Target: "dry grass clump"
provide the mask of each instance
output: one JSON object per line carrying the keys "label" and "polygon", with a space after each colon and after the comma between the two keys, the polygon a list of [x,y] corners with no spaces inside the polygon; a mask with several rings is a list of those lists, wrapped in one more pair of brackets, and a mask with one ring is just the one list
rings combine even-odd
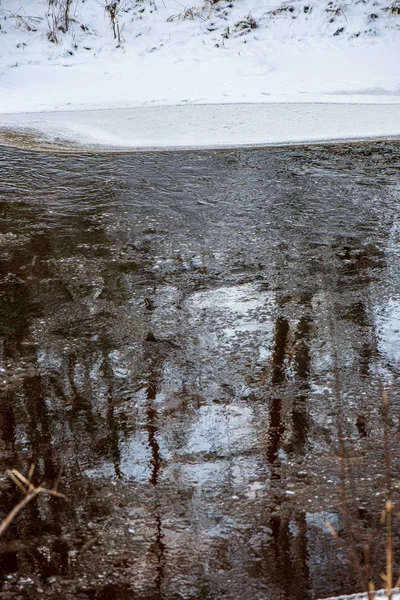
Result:
{"label": "dry grass clump", "polygon": [[6,531],[18,514],[22,511],[24,507],[37,497],[40,494],[49,495],[65,499],[67,499],[65,495],[57,491],[57,486],[56,485],[52,488],[47,488],[44,481],[40,485],[36,486],[32,483],[32,479],[35,467],[32,463],[27,478],[16,469],[8,470],[7,474],[22,492],[24,496],[21,501],[17,504],[3,520],[0,524],[0,536]]}
{"label": "dry grass clump", "polygon": [[118,41],[119,45],[121,42],[121,30],[119,22],[119,16],[124,6],[124,2],[120,0],[113,0],[108,2],[104,5],[104,9],[110,20],[114,38]]}
{"label": "dry grass clump", "polygon": [[71,11],[72,0],[48,0],[48,7],[46,12],[46,16],[48,24],[48,31],[47,36],[48,40],[54,43],[59,43],[60,39],[59,38],[60,33],[67,33],[70,27],[71,19],[70,11]]}

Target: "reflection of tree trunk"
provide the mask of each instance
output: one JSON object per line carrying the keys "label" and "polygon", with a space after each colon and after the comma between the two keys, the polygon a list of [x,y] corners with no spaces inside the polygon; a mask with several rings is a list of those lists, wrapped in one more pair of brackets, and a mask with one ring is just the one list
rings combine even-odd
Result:
{"label": "reflection of tree trunk", "polygon": [[[275,335],[273,357],[273,363],[271,381],[274,386],[281,384],[285,378],[285,361],[289,330],[289,322],[283,317],[278,317],[275,327]],[[281,398],[274,397],[271,402],[270,413],[269,440],[267,454],[269,463],[272,464],[277,460],[281,439],[285,430],[284,424],[282,418],[282,402]]]}
{"label": "reflection of tree trunk", "polygon": [[285,376],[284,362],[285,362],[288,341],[289,329],[289,323],[287,319],[281,316],[277,318],[275,326],[274,351],[273,352],[273,368],[271,381],[273,385],[278,385],[284,382]]}
{"label": "reflection of tree trunk", "polygon": [[[10,256],[2,254],[0,270],[0,308],[2,319],[0,324],[1,358],[2,365],[11,376],[10,388],[3,396],[0,403],[0,435],[6,450],[2,460],[2,469],[16,467],[24,471],[33,462],[36,467],[35,477],[52,485],[58,474],[58,466],[54,457],[53,423],[47,402],[48,396],[42,377],[38,375],[32,375],[33,368],[29,370],[30,375],[23,375],[27,372],[26,365],[35,365],[37,360],[35,343],[32,343],[31,328],[33,320],[43,314],[43,306],[37,299],[34,276],[37,262],[43,269],[44,259],[50,256],[51,244],[46,235],[32,235],[27,246],[23,245],[14,247]],[[17,518],[12,524],[2,540],[7,545],[7,539],[16,540],[41,535],[43,526],[43,516],[39,511],[35,502],[24,508],[24,519]],[[16,571],[24,565],[35,564],[31,550],[23,552],[5,552],[0,555],[0,581],[4,574]],[[1,496],[2,516],[16,506],[21,499],[20,491],[12,484],[4,490]],[[59,514],[60,507],[50,498],[47,505],[51,516],[51,530],[56,536],[61,533]],[[4,223],[11,222],[12,206],[6,202],[4,206],[7,213]],[[20,440],[16,445],[16,436],[21,436],[22,431],[24,439],[22,452]]]}
{"label": "reflection of tree trunk", "polygon": [[293,434],[291,442],[292,449],[299,455],[303,455],[305,451],[305,446],[307,441],[309,426],[308,403],[308,398],[310,367],[310,339],[311,319],[308,317],[301,317],[296,331],[295,338],[296,344],[294,362],[295,372],[299,380],[298,384],[301,392],[293,400],[292,418]]}
{"label": "reflection of tree trunk", "polygon": [[[164,598],[163,587],[164,582],[165,556],[165,549],[163,528],[160,505],[156,488],[158,484],[162,461],[157,435],[158,434],[157,419],[156,400],[159,387],[160,375],[162,367],[162,359],[160,347],[151,330],[147,335],[145,343],[145,356],[148,367],[148,383],[146,392],[147,404],[146,411],[147,421],[146,426],[151,456],[150,461],[151,469],[149,481],[152,486],[154,486],[156,495],[156,501],[154,509],[155,527],[155,539],[151,546],[151,550],[156,560],[156,573],[154,581],[155,591],[155,598],[160,599]],[[150,317],[155,308],[153,299],[147,297],[144,301],[146,311]]]}
{"label": "reflection of tree trunk", "polygon": [[310,596],[310,575],[308,563],[309,557],[307,541],[307,526],[306,513],[304,512],[298,514],[295,523],[299,532],[293,541],[295,561],[294,559],[294,582],[293,597],[297,600],[309,600]]}
{"label": "reflection of tree trunk", "polygon": [[162,589],[164,580],[165,552],[165,545],[163,541],[164,536],[162,522],[160,514],[157,514],[156,519],[156,539],[154,545],[154,551],[156,556],[157,562],[155,584],[156,589],[158,598],[163,598],[164,596]]}
{"label": "reflection of tree trunk", "polygon": [[[306,518],[304,512],[292,520],[288,514],[281,515],[279,511],[271,517],[270,526],[272,532],[276,582],[279,587],[282,600],[308,600],[310,596],[309,591],[309,579]],[[309,422],[307,401],[308,397],[310,365],[309,337],[310,331],[310,318],[304,316],[300,318],[295,334],[294,366],[299,392],[293,401],[292,418],[293,435],[290,448],[303,455],[308,435]],[[274,387],[284,384],[286,378],[285,364],[288,354],[290,327],[288,320],[281,316],[276,320],[275,329],[271,382]],[[279,395],[272,398],[270,409],[269,443],[267,453],[268,461],[272,465],[276,462],[285,430],[285,425],[282,415],[282,399]],[[271,478],[280,479],[279,472],[273,472]]]}
{"label": "reflection of tree trunk", "polygon": [[275,566],[276,579],[280,588],[282,600],[307,600],[310,598],[309,585],[309,577],[307,539],[307,526],[305,513],[301,513],[291,521],[288,516],[282,517],[275,515],[270,522],[270,527],[272,532]]}
{"label": "reflection of tree trunk", "polygon": [[[13,407],[14,397],[11,392],[7,392],[4,397],[0,406],[0,437],[6,448],[8,456],[12,454],[15,458],[15,446],[16,422]],[[11,447],[13,451],[10,452]]]}
{"label": "reflection of tree trunk", "polygon": [[[146,411],[147,417],[147,424],[148,438],[151,454],[150,465],[151,463],[151,470],[149,482],[155,487],[157,486],[159,474],[162,462],[159,445],[157,438],[157,425],[156,423],[157,415],[154,403],[156,399],[158,374],[155,367],[150,371],[147,392],[147,398],[148,402]],[[155,513],[155,525],[156,529],[155,540],[152,545],[152,551],[157,561],[155,583],[157,598],[165,597],[162,590],[164,578],[165,556],[165,545],[163,541],[164,535],[159,502],[156,498]]]}
{"label": "reflection of tree trunk", "polygon": [[287,519],[279,516],[271,519],[271,527],[273,539],[273,544],[275,559],[275,571],[281,594],[281,600],[289,600],[290,596],[290,592],[293,569],[291,562],[289,532],[289,523]]}
{"label": "reflection of tree trunk", "polygon": [[149,378],[147,390],[147,398],[148,402],[147,407],[147,423],[148,439],[151,452],[151,467],[152,467],[150,479],[150,483],[153,485],[157,485],[159,472],[161,467],[161,458],[159,446],[157,439],[156,412],[154,405],[157,393],[157,387],[156,382],[157,376],[155,372],[151,372]]}
{"label": "reflection of tree trunk", "polygon": [[272,464],[277,460],[282,436],[285,430],[281,412],[282,410],[282,400],[279,398],[274,398],[271,403],[270,412],[269,441],[267,455],[269,463]]}
{"label": "reflection of tree trunk", "polygon": [[42,459],[44,467],[41,473],[37,473],[37,477],[41,477],[48,482],[53,482],[58,475],[58,471],[54,464],[52,453],[52,443],[51,418],[48,413],[48,409],[44,398],[45,394],[42,383],[42,378],[38,375],[24,379],[24,389],[25,405],[29,418],[26,424],[32,452],[30,463],[36,464],[38,469]]}
{"label": "reflection of tree trunk", "polygon": [[[150,482],[153,486],[157,486],[159,474],[162,462],[159,445],[157,438],[157,426],[156,422],[157,416],[156,410],[154,404],[157,394],[157,386],[158,374],[155,367],[150,370],[147,392],[147,398],[148,402],[146,411],[147,417],[147,424],[148,438],[151,454],[150,464],[151,464]],[[156,569],[156,574],[154,582],[156,590],[157,598],[164,598],[162,589],[164,578],[165,554],[165,545],[163,541],[164,536],[159,502],[156,498],[155,513],[155,525],[156,529],[155,538],[151,548],[157,562]]]}
{"label": "reflection of tree trunk", "polygon": [[125,478],[121,470],[121,455],[119,441],[119,430],[118,423],[115,418],[114,406],[113,377],[112,369],[109,363],[108,355],[109,349],[105,338],[102,345],[103,357],[103,371],[105,379],[108,383],[107,404],[107,416],[106,416],[108,432],[107,433],[109,450],[110,450],[116,476],[120,479]]}
{"label": "reflection of tree trunk", "polygon": [[124,475],[121,470],[121,455],[119,441],[119,429],[118,424],[115,418],[113,400],[110,392],[107,399],[108,406],[107,407],[107,412],[108,440],[115,472],[116,476],[120,479],[124,479]]}
{"label": "reflection of tree trunk", "polygon": [[290,448],[291,451],[295,451],[299,455],[304,455],[306,443],[308,438],[309,421],[308,410],[308,406],[307,402],[308,398],[306,395],[297,395],[293,403],[294,404],[292,414],[292,421],[293,433]]}

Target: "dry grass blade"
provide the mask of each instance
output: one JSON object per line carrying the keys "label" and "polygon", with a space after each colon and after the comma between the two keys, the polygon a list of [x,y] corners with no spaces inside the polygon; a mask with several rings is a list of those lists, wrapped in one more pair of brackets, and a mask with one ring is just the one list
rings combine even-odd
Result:
{"label": "dry grass blade", "polygon": [[373,581],[370,580],[368,583],[368,600],[374,600],[375,596],[375,587]]}
{"label": "dry grass blade", "polygon": [[336,531],[333,527],[329,520],[326,520],[325,523],[328,530],[332,536],[333,538],[337,539],[338,537],[338,535]]}
{"label": "dry grass blade", "polygon": [[35,468],[35,464],[31,464],[28,476],[28,481],[31,482],[32,480],[33,475]]}
{"label": "dry grass blade", "polygon": [[10,478],[19,488],[24,494],[24,498],[13,508],[0,524],[0,536],[6,531],[16,517],[28,503],[40,494],[50,495],[61,498],[67,499],[65,495],[57,491],[55,487],[51,489],[45,487],[44,482],[38,486],[34,486],[31,482],[34,470],[34,465],[31,465],[28,476],[28,478],[21,474],[16,468],[6,472]]}
{"label": "dry grass blade", "polygon": [[386,575],[384,579],[386,584],[386,588],[388,599],[391,600],[392,596],[393,580],[393,552],[392,519],[392,513],[393,507],[392,503],[389,499],[386,504],[386,511],[387,519],[386,517],[387,535],[386,562]]}
{"label": "dry grass blade", "polygon": [[12,470],[8,472],[9,476],[14,480],[16,479],[20,482],[20,486],[23,486],[24,484],[29,492],[34,490],[35,486],[31,483],[29,479],[28,479],[17,470],[16,469],[12,469]]}
{"label": "dry grass blade", "polygon": [[49,489],[41,487],[35,489],[40,493],[42,493],[54,496],[62,499],[67,500],[67,497],[62,493],[54,489]]}
{"label": "dry grass blade", "polygon": [[24,495],[27,495],[29,493],[16,476],[11,471],[7,471],[7,473],[10,478],[20,489]]}

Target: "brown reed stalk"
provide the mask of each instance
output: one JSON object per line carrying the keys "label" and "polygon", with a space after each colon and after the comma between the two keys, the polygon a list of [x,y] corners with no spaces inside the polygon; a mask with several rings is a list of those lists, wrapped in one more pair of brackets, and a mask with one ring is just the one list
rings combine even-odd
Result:
{"label": "brown reed stalk", "polygon": [[24,498],[13,508],[0,524],[0,536],[6,531],[16,517],[23,509],[29,503],[40,494],[50,495],[61,498],[67,499],[65,495],[57,491],[56,486],[49,490],[44,482],[37,486],[32,483],[32,478],[34,471],[34,465],[31,465],[28,476],[27,478],[16,469],[8,470],[7,474],[10,478],[24,494]]}

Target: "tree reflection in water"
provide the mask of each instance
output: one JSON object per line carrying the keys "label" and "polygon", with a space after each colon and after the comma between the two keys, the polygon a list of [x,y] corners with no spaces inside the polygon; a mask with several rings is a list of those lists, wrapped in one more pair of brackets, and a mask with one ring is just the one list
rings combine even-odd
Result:
{"label": "tree reflection in water", "polygon": [[[382,568],[384,532],[374,527],[383,504],[384,453],[379,389],[382,384],[390,397],[389,429],[395,435],[399,400],[396,391],[398,371],[387,311],[399,297],[397,238],[399,145],[383,144],[134,155],[52,155],[2,149],[0,184],[0,337],[1,343],[0,472],[14,466],[24,472],[35,462],[37,479],[51,483],[58,479],[69,503],[42,497],[18,516],[1,544],[0,598],[162,598],[308,599],[355,591],[361,587],[349,558],[348,537],[340,505],[334,351],[340,383],[348,485],[355,536],[360,547],[372,541],[376,556],[371,559],[356,548],[363,561],[371,560],[376,582]],[[20,499],[19,491],[2,479],[1,512],[4,516]],[[394,501],[398,482],[398,454],[392,446]],[[325,526],[328,519],[340,538],[335,541]]]}

